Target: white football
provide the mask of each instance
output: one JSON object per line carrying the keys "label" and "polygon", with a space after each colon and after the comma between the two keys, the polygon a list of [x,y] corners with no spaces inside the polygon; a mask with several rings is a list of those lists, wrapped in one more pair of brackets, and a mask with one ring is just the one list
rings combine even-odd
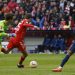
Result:
{"label": "white football", "polygon": [[29,64],[31,68],[36,68],[38,64],[37,65],[37,61],[30,61],[30,64]]}

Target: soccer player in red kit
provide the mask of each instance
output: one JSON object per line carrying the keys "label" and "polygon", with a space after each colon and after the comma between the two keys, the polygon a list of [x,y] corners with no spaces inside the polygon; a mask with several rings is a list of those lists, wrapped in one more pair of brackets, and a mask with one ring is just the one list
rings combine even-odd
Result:
{"label": "soccer player in red kit", "polygon": [[7,54],[14,48],[18,48],[19,52],[20,50],[22,54],[23,54],[20,59],[19,63],[17,64],[18,68],[23,68],[25,66],[22,64],[25,59],[27,56],[28,55],[26,51],[26,46],[24,44],[24,40],[23,42],[25,35],[26,37],[26,32],[27,28],[33,28],[40,29],[38,27],[31,24],[29,24],[30,20],[31,16],[30,18],[31,15],[30,14],[26,14],[26,19],[22,20],[17,26],[14,30],[16,35],[15,37],[11,37],[9,43],[10,44],[8,44],[6,49],[4,48],[1,49],[2,52],[6,54]]}

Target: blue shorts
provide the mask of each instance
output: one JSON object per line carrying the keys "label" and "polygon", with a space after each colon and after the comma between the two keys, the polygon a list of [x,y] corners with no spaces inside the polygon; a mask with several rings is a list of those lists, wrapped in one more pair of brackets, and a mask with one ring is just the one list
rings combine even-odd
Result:
{"label": "blue shorts", "polygon": [[73,52],[75,52],[75,40],[73,40],[71,46],[70,45],[70,50]]}

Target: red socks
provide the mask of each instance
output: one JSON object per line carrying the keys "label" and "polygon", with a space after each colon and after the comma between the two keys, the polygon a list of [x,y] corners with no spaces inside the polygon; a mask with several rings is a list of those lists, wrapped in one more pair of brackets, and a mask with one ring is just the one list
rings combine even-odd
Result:
{"label": "red socks", "polygon": [[25,59],[25,57],[21,56],[19,63],[20,64],[22,64]]}

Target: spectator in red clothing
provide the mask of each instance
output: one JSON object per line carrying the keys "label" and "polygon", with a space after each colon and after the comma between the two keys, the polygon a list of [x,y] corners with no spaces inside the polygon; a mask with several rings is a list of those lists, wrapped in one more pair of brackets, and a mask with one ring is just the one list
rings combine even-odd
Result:
{"label": "spectator in red clothing", "polygon": [[50,23],[50,29],[52,30],[56,30],[58,28],[56,28],[54,20],[51,20]]}
{"label": "spectator in red clothing", "polygon": [[48,22],[46,21],[44,21],[44,24],[42,29],[44,30],[48,30],[49,26]]}
{"label": "spectator in red clothing", "polygon": [[65,22],[64,18],[62,18],[60,24],[60,29],[64,30],[64,26],[66,25],[66,20]]}
{"label": "spectator in red clothing", "polygon": [[10,10],[12,10],[18,6],[18,4],[14,1],[16,0],[10,0],[9,4],[8,2],[8,8],[9,6]]}
{"label": "spectator in red clothing", "polygon": [[72,17],[73,16],[69,16],[69,22],[68,20],[70,27],[71,25],[71,29],[75,28],[74,21]]}
{"label": "spectator in red clothing", "polygon": [[9,13],[10,11],[10,9],[7,5],[7,3],[5,3],[3,8],[2,11],[4,13]]}

